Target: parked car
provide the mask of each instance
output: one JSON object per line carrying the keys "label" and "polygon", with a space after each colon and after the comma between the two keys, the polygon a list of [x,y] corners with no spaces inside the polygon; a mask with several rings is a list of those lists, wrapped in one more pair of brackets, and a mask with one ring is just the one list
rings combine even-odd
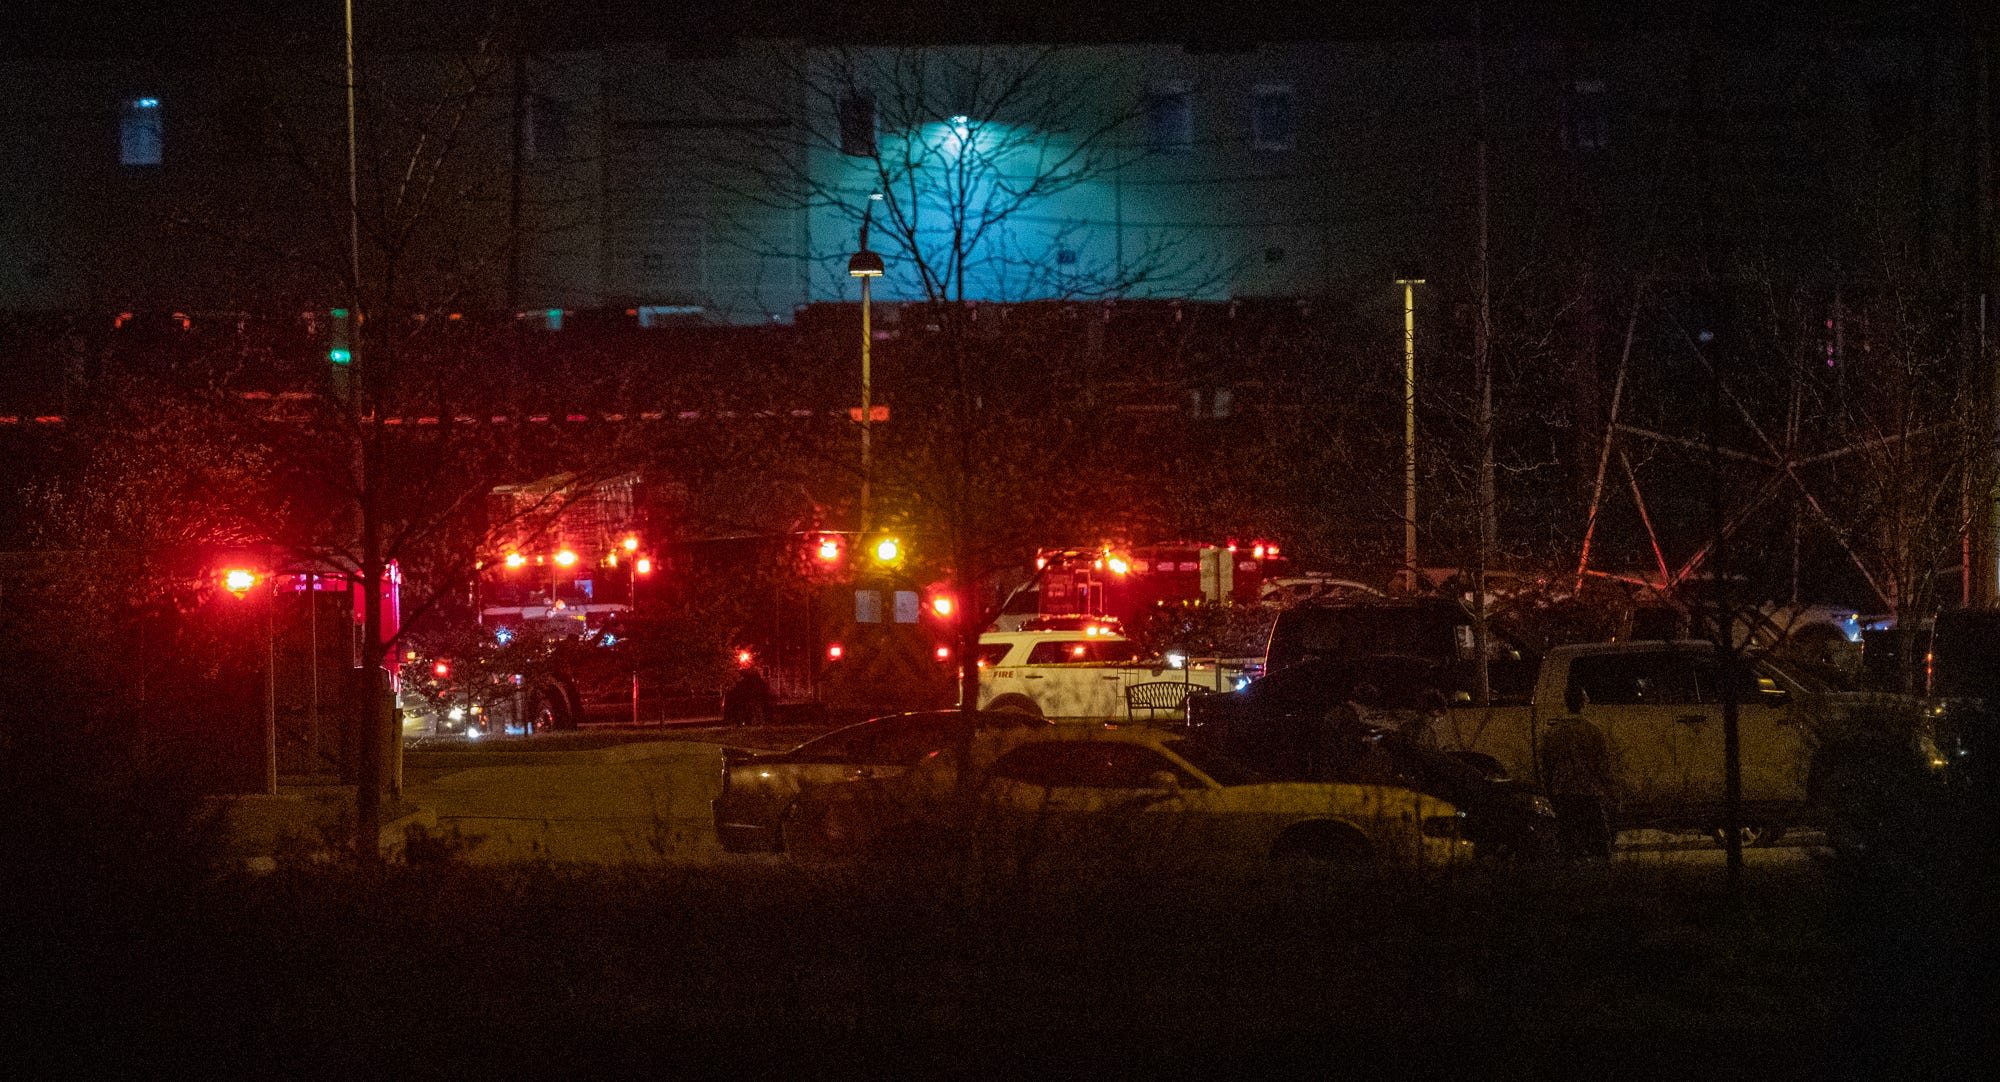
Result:
{"label": "parked car", "polygon": [[[1251,863],[1294,858],[1341,862],[1380,861],[1434,865],[1471,858],[1473,843],[1463,836],[1461,811],[1447,800],[1385,780],[1318,783],[1270,780],[1215,750],[1172,732],[1142,727],[1064,726],[995,733],[975,759],[976,778],[962,789],[952,756],[937,756],[897,778],[813,794],[795,817],[813,833],[800,835],[800,854],[812,859],[839,859],[888,848],[917,853],[968,851],[1022,866],[1044,862],[1087,867],[1114,860],[1159,868]],[[973,799],[970,817],[954,799],[968,793]]]}
{"label": "parked car", "polygon": [[[1280,611],[1274,622],[1263,671],[1268,675],[1316,658],[1357,658],[1391,654],[1427,659],[1444,667],[1454,691],[1472,692],[1475,682],[1477,653],[1473,617],[1459,601],[1448,598],[1402,598],[1338,604],[1306,604]],[[1489,684],[1495,698],[1504,701],[1525,701],[1533,686],[1537,660],[1536,652],[1499,618],[1489,622]]]}
{"label": "parked car", "polygon": [[[820,788],[895,776],[926,757],[952,747],[965,739],[964,714],[953,710],[887,715],[840,728],[784,752],[760,753],[725,747],[720,794],[711,803],[717,839],[728,852],[783,851],[788,827],[800,796]],[[981,731],[1047,728],[1046,721],[1020,713],[987,711],[980,713],[976,727]]]}
{"label": "parked car", "polygon": [[1500,859],[1546,859],[1556,855],[1558,837],[1553,810],[1529,779],[1511,777],[1492,759],[1474,754],[1455,756],[1430,747],[1421,737],[1448,708],[1449,674],[1442,664],[1425,659],[1386,654],[1377,657],[1315,659],[1256,681],[1241,691],[1190,700],[1188,731],[1197,742],[1215,747],[1271,778],[1308,781],[1365,780],[1386,775],[1400,784],[1449,801],[1465,813],[1465,833],[1479,856]]}

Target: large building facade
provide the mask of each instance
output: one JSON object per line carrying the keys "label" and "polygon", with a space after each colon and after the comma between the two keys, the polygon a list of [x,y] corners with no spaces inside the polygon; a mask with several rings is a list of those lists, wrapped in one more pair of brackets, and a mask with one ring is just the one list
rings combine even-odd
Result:
{"label": "large building facade", "polygon": [[[1619,274],[1681,270],[1716,251],[1855,274],[1883,235],[1906,240],[1976,276],[1992,260],[1990,41],[1947,33],[1794,25],[1746,36],[1678,30],[1666,19],[1613,34],[1278,41],[1213,49],[1174,44],[891,46],[793,40],[647,41],[602,31],[585,43],[363,48],[356,138],[362,275],[394,267],[411,306],[489,311],[630,310],[638,320],[694,318],[721,324],[789,322],[802,307],[856,297],[845,267],[871,193],[889,187],[871,241],[889,263],[877,299],[1344,298],[1389,305],[1393,277],[1415,266],[1449,287],[1473,280],[1482,190],[1494,258],[1510,272],[1564,263]],[[349,272],[345,86],[339,40],[305,39],[170,55],[10,56],[0,68],[7,153],[0,161],[0,311],[321,309],[341,299]]]}

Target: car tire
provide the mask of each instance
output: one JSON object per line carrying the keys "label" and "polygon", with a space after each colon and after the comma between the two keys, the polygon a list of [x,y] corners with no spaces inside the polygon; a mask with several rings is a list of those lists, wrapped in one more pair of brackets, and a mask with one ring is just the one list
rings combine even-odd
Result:
{"label": "car tire", "polygon": [[1037,702],[1028,696],[1017,694],[1009,694],[1000,696],[988,703],[984,709],[991,711],[1019,713],[1038,718],[1044,718],[1043,711]]}
{"label": "car tire", "polygon": [[531,703],[527,719],[529,732],[548,731],[567,731],[575,728],[574,718],[568,707],[567,701],[558,689],[550,688],[537,693]]}
{"label": "car tire", "polygon": [[788,861],[806,868],[823,869],[853,862],[866,850],[868,838],[864,819],[851,801],[832,799],[796,800],[782,819],[780,826],[780,849]]}
{"label": "car tire", "polygon": [[1342,824],[1322,822],[1303,824],[1287,829],[1274,844],[1270,855],[1273,861],[1289,865],[1317,865],[1333,867],[1347,867],[1365,864],[1373,859],[1373,846],[1360,831]]}

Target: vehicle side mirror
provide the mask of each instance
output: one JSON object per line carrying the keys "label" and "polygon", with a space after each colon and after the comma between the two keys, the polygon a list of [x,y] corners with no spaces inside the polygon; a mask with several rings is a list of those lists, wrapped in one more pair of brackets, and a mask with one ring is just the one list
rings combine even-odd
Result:
{"label": "vehicle side mirror", "polygon": [[1565,707],[1570,714],[1580,714],[1589,701],[1587,694],[1581,686],[1573,683],[1565,691]]}
{"label": "vehicle side mirror", "polygon": [[1169,794],[1178,793],[1181,787],[1179,777],[1173,771],[1154,771],[1149,777],[1149,786],[1154,790]]}

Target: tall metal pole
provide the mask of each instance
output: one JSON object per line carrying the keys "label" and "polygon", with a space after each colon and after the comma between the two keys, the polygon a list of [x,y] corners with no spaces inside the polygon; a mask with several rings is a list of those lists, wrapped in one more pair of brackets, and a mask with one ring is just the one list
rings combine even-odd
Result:
{"label": "tall metal pole", "polygon": [[1404,564],[1405,584],[1408,591],[1414,594],[1418,587],[1417,522],[1416,411],[1416,387],[1414,319],[1414,287],[1424,282],[1419,278],[1402,278],[1396,280],[1404,289],[1405,300],[1404,323],[1405,362],[1404,379],[1404,479],[1405,483],[1404,516]]}
{"label": "tall metal pole", "polygon": [[860,531],[864,538],[870,525],[872,462],[872,392],[871,359],[872,330],[871,325],[871,276],[862,276],[861,281],[861,458]]}
{"label": "tall metal pole", "polygon": [[353,11],[353,0],[344,0],[347,147],[350,214],[349,232],[351,287],[354,292],[355,324],[359,323],[360,276],[358,226],[358,181],[356,115],[356,80],[354,56]]}
{"label": "tall metal pole", "polygon": [[870,526],[872,465],[871,278],[884,274],[884,265],[880,256],[868,248],[869,229],[875,204],[883,199],[881,193],[872,193],[865,205],[860,229],[858,250],[848,261],[849,276],[859,278],[861,283],[861,456],[861,481],[859,531],[865,535]]}

